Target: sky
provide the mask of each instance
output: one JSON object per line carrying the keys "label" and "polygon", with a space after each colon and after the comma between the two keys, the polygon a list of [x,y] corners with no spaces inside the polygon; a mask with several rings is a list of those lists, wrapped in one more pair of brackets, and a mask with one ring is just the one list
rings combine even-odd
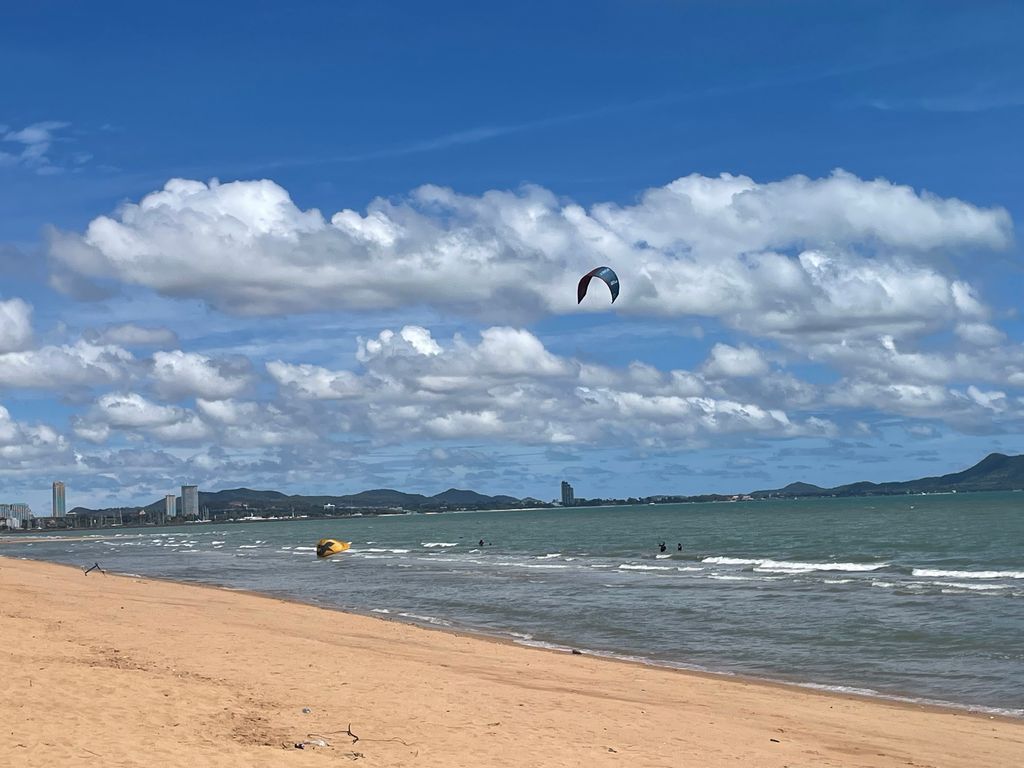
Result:
{"label": "sky", "polygon": [[[825,486],[958,472],[992,452],[1024,453],[1024,324],[1017,306],[1024,286],[1018,225],[1024,215],[1024,50],[1018,44],[1024,9],[1011,2],[535,2],[211,3],[40,2],[7,7],[0,34],[0,281],[0,502],[26,502],[48,515],[52,480],[67,483],[67,508],[147,504],[185,484],[338,495],[380,486],[430,494],[452,487],[553,500],[563,478],[584,498],[751,491],[803,481]],[[614,305],[601,283],[576,304],[578,277],[603,264],[618,272],[622,292]]]}

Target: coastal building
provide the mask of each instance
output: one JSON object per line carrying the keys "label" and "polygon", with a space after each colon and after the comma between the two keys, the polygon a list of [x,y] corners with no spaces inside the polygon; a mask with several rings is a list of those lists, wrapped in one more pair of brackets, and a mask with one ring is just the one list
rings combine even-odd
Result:
{"label": "coastal building", "polygon": [[52,504],[51,515],[54,517],[64,517],[66,514],[65,489],[65,484],[59,480],[52,483]]}
{"label": "coastal building", "polygon": [[573,506],[575,502],[574,491],[573,487],[568,482],[563,480],[561,483],[561,500],[562,506]]}
{"label": "coastal building", "polygon": [[194,485],[183,485],[181,488],[181,506],[182,516],[186,519],[199,519],[199,505],[198,486]]}
{"label": "coastal building", "polygon": [[29,505],[24,503],[5,503],[0,505],[0,528],[10,530],[20,530],[31,527],[34,516]]}
{"label": "coastal building", "polygon": [[169,494],[165,496],[164,511],[164,520],[166,521],[177,517],[177,497],[173,494]]}

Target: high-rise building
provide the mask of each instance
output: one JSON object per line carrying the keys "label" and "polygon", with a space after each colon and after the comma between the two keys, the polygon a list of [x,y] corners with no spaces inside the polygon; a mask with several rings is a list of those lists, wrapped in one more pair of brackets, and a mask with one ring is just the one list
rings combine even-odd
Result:
{"label": "high-rise building", "polygon": [[198,487],[195,485],[181,485],[182,517],[189,518],[198,519],[199,515],[199,504]]}
{"label": "high-rise building", "polygon": [[65,484],[59,480],[52,483],[52,511],[51,513],[53,517],[64,517],[66,513],[65,490]]}
{"label": "high-rise building", "polygon": [[168,520],[177,517],[177,497],[173,494],[168,494],[165,497],[164,520]]}
{"label": "high-rise building", "polygon": [[575,501],[573,487],[566,481],[561,481],[561,500],[562,506],[573,506]]}
{"label": "high-rise building", "polygon": [[4,528],[12,530],[19,530],[30,527],[32,524],[33,514],[29,505],[24,503],[4,503],[0,505],[0,528]]}

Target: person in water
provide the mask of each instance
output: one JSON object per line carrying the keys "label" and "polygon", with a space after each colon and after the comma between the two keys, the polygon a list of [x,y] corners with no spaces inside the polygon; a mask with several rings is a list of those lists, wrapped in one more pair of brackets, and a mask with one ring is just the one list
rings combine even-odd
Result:
{"label": "person in water", "polygon": [[484,546],[484,540],[482,539],[480,539],[478,543],[479,548]]}
{"label": "person in water", "polygon": [[678,543],[677,546],[677,551],[681,552],[682,551],[682,547],[681,543]]}
{"label": "person in water", "polygon": [[660,542],[659,547],[660,551],[663,553],[665,552],[667,548],[665,542]]}

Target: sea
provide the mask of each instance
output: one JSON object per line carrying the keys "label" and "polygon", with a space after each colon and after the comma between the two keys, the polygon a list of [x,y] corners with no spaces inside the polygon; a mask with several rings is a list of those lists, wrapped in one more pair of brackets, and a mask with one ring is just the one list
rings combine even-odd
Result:
{"label": "sea", "polygon": [[[1024,493],[980,493],[397,515],[70,532],[3,546],[1,554],[88,567],[98,562],[105,570],[263,592],[328,607],[423,625],[500,637],[526,645],[582,652],[664,666],[751,677],[874,696],[940,704],[1019,717],[1024,716]],[[350,551],[324,560],[315,558],[315,543],[324,536],[352,541]]]}

